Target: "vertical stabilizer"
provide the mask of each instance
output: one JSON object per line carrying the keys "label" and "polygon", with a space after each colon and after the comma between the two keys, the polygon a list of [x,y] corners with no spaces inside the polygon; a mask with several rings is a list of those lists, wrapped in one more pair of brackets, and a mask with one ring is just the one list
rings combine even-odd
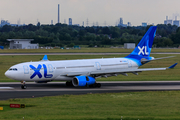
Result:
{"label": "vertical stabilizer", "polygon": [[146,33],[139,43],[131,54],[132,55],[136,55],[145,57],[149,57],[150,55],[152,46],[156,32],[157,26],[151,26]]}
{"label": "vertical stabilizer", "polygon": [[[136,61],[136,62],[138,65],[139,66],[140,66],[146,63],[150,60],[154,58],[150,57],[150,53],[151,53],[152,46],[156,32],[157,26],[151,26],[141,40],[132,53],[125,57],[126,58]],[[147,62],[144,62],[145,61]]]}

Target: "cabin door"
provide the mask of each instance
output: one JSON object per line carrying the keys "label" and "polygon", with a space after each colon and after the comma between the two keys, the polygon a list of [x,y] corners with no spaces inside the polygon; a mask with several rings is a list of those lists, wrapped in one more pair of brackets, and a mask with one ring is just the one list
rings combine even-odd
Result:
{"label": "cabin door", "polygon": [[128,67],[131,68],[132,66],[131,60],[128,60]]}
{"label": "cabin door", "polygon": [[29,74],[29,69],[27,65],[25,65],[23,66],[24,72],[24,74]]}
{"label": "cabin door", "polygon": [[99,62],[94,63],[96,64],[96,68],[97,70],[101,70],[101,66]]}
{"label": "cabin door", "polygon": [[48,64],[49,73],[53,73],[53,66],[50,64]]}

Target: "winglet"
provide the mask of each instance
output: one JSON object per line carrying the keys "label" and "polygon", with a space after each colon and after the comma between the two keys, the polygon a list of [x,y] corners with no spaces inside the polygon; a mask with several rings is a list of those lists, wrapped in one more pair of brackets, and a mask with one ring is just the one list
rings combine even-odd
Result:
{"label": "winglet", "polygon": [[167,68],[170,69],[171,69],[175,67],[178,63],[176,63],[171,66]]}
{"label": "winglet", "polygon": [[44,55],[43,59],[41,60],[44,61],[48,61],[47,55]]}

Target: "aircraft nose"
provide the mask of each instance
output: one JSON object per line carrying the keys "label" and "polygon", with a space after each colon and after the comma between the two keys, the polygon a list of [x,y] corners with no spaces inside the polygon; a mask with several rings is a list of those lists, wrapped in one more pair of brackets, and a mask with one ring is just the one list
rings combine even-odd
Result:
{"label": "aircraft nose", "polygon": [[6,71],[5,74],[6,77],[11,78],[11,75],[9,71]]}

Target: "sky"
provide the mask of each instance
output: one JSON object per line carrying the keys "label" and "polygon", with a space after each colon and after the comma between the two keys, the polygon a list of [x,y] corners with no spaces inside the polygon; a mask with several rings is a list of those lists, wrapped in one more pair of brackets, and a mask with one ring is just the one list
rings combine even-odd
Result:
{"label": "sky", "polygon": [[70,17],[72,20],[73,24],[78,24],[82,25],[83,21],[85,26],[87,25],[87,18],[88,20],[88,25],[91,26],[98,23],[99,26],[103,26],[106,25],[111,26],[115,26],[121,17],[123,19],[123,23],[127,25],[127,22],[131,22],[132,26],[137,26],[142,24],[142,22],[146,22],[150,24],[154,23],[154,25],[159,24],[163,24],[167,15],[171,19],[175,19],[175,15],[180,21],[180,10],[179,8],[180,4],[180,0],[0,0],[0,18],[3,20],[8,20],[12,24],[16,24],[19,19],[21,24],[37,24],[37,20],[42,24],[51,24],[51,19],[55,25],[57,23],[58,9],[58,4],[60,4],[60,22],[63,23],[65,22],[68,23]]}

